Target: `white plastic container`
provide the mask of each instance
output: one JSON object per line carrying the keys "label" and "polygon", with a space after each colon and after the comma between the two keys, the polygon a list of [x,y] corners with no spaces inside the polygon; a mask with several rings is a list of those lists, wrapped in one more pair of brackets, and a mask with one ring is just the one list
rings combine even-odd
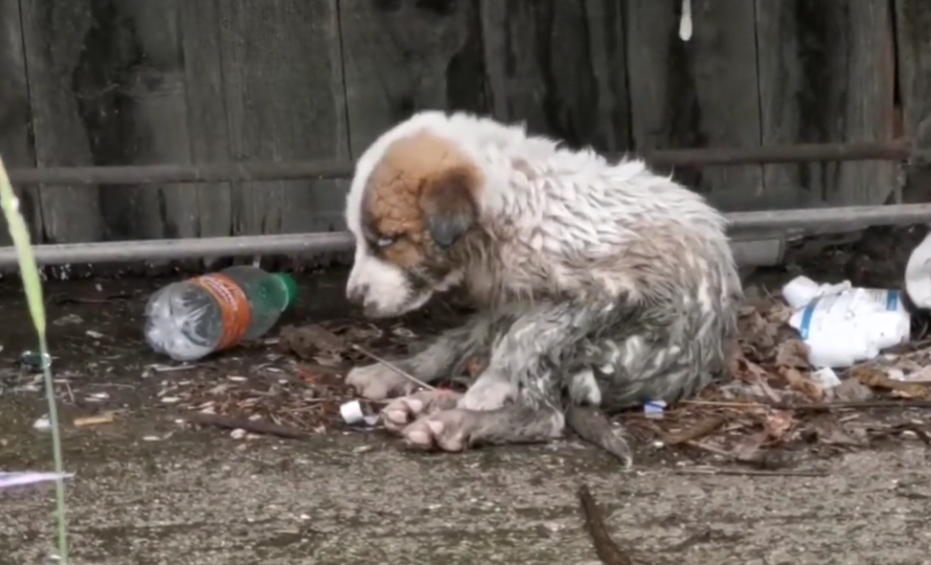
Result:
{"label": "white plastic container", "polygon": [[[796,309],[789,321],[790,325],[797,329],[809,349],[809,360],[813,366],[843,368],[878,356],[881,350],[906,342],[910,339],[910,316],[901,299],[900,291],[895,290],[851,288],[849,283],[839,285],[817,285],[808,279],[815,287],[815,297],[802,307]],[[812,286],[796,279],[787,284],[783,292],[787,290],[797,304],[804,292],[797,292],[800,288],[812,291]]]}
{"label": "white plastic container", "polygon": [[905,291],[916,307],[924,309],[931,309],[931,229],[925,238],[911,253],[905,270]]}
{"label": "white plastic container", "polygon": [[819,284],[807,277],[803,276],[798,276],[785,285],[782,290],[783,297],[792,309],[801,309],[808,305],[815,299],[825,295],[838,294],[844,291],[851,289],[853,285],[848,281],[834,285],[828,284]]}

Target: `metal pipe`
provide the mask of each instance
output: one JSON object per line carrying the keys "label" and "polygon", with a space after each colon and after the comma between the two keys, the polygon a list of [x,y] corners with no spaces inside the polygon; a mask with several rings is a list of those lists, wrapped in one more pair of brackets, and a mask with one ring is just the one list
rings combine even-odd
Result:
{"label": "metal pipe", "polygon": [[[352,250],[355,239],[347,232],[225,237],[102,242],[98,243],[54,244],[33,246],[37,263],[44,265],[89,264],[227,257],[238,257],[260,255],[288,255],[306,253],[326,253]],[[17,265],[16,254],[13,247],[0,247],[0,268]]]}
{"label": "metal pipe", "polygon": [[[322,233],[160,240],[127,241],[94,243],[38,245],[34,247],[37,262],[44,265],[63,264],[89,264],[218,257],[249,256],[268,254],[324,253],[351,250],[355,241],[348,232],[333,233]],[[853,231],[875,225],[902,225],[931,222],[931,203],[872,207],[868,206],[732,213],[726,214],[731,230],[739,232],[743,240],[753,237],[752,231],[771,233],[759,237],[772,240],[772,230],[794,230],[815,233],[836,230],[841,228]],[[18,262],[14,247],[0,247],[0,267],[15,267]]]}
{"label": "metal pipe", "polygon": [[[13,185],[144,185],[178,183],[350,178],[355,164],[349,161],[330,160],[326,161],[265,162],[243,163],[214,163],[210,164],[92,167],[59,167],[20,169],[9,169],[9,176]],[[832,161],[893,160],[907,160],[911,152],[909,142],[903,138],[884,143],[810,144],[745,148],[710,148],[679,150],[655,150],[636,153],[652,165],[660,167],[690,166],[695,167]],[[609,155],[610,158],[619,158],[624,155]]]}

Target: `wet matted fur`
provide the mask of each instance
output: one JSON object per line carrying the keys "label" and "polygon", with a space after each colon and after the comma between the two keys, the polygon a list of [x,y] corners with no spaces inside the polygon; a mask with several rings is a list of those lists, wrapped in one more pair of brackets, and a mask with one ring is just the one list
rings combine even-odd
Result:
{"label": "wet matted fur", "polygon": [[[421,352],[397,364],[426,383],[456,374],[473,358],[490,359],[486,369],[464,395],[423,391],[396,399],[383,410],[385,424],[415,446],[456,451],[478,444],[546,441],[561,436],[566,425],[565,410],[569,404],[618,409],[653,400],[672,402],[698,391],[726,368],[725,343],[734,336],[742,287],[727,239],[724,218],[700,196],[633,159],[612,163],[590,150],[572,150],[551,139],[528,134],[524,127],[468,114],[425,111],[392,128],[375,141],[360,158],[347,199],[346,221],[358,244],[346,294],[372,317],[396,316],[420,307],[434,294],[462,284],[480,312],[461,326],[440,336]],[[346,379],[366,396],[374,399],[411,393],[410,382],[380,364],[353,369]]]}

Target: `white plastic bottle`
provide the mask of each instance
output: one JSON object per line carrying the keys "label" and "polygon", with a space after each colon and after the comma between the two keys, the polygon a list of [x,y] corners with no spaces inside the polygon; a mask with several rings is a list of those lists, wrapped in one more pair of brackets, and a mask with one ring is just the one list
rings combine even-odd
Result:
{"label": "white plastic bottle", "polygon": [[[818,285],[811,280],[800,278],[784,286],[783,293],[795,310],[789,321],[790,325],[798,330],[802,339],[809,349],[809,360],[812,365],[819,368],[827,367],[842,368],[876,357],[882,350],[908,341],[910,337],[910,317],[898,290],[856,288],[845,282],[839,285]],[[798,307],[806,293],[811,296],[810,301]]]}
{"label": "white plastic bottle", "polygon": [[278,273],[272,274],[253,266],[234,266],[221,271],[170,284],[151,295],[145,310],[145,338],[148,345],[156,352],[167,355],[177,361],[192,361],[200,359],[214,352],[230,348],[245,340],[257,339],[270,330],[278,320],[282,312],[294,304],[297,297],[297,283],[289,275]]}

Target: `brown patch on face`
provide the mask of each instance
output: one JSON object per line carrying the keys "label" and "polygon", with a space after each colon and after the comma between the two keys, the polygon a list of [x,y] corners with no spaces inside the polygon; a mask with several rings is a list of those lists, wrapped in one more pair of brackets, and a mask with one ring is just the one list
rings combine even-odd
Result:
{"label": "brown patch on face", "polygon": [[[363,203],[363,230],[376,252],[384,259],[408,271],[420,268],[441,269],[444,253],[472,228],[477,218],[477,200],[483,177],[477,166],[451,142],[427,132],[422,132],[395,142],[390,146],[370,177]],[[379,239],[393,240],[392,244],[379,247],[375,245]]]}

